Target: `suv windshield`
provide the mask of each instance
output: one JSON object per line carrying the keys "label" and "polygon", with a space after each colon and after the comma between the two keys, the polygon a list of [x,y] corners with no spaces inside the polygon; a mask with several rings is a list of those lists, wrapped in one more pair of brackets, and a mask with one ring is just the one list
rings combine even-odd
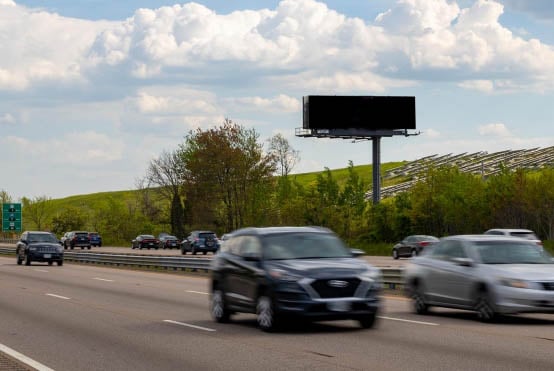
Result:
{"label": "suv windshield", "polygon": [[552,258],[549,254],[538,248],[534,245],[529,243],[522,243],[494,242],[476,242],[477,250],[484,264],[552,264]]}
{"label": "suv windshield", "polygon": [[264,250],[265,259],[268,260],[309,259],[316,258],[349,258],[353,256],[338,237],[330,234],[316,233],[288,233],[286,234],[279,234],[267,236],[265,239],[266,246]]}
{"label": "suv windshield", "polygon": [[54,243],[58,243],[58,241],[56,237],[51,234],[44,233],[46,234],[29,234],[27,240],[29,243],[40,242]]}

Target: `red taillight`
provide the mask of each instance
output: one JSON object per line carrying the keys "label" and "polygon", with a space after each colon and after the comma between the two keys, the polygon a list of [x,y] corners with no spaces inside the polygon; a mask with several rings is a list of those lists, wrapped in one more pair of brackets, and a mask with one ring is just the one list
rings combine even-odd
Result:
{"label": "red taillight", "polygon": [[422,241],[418,243],[420,244],[419,245],[423,247],[428,245],[431,243],[428,241]]}

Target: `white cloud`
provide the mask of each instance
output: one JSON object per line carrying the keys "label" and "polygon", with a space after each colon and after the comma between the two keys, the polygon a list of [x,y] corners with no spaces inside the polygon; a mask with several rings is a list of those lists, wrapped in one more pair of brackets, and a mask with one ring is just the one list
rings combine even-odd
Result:
{"label": "white cloud", "polygon": [[231,98],[225,100],[226,104],[233,107],[235,111],[257,111],[279,113],[299,112],[302,108],[301,99],[297,97],[291,97],[285,94],[281,94],[273,98],[253,97]]}
{"label": "white cloud", "polygon": [[441,137],[441,133],[438,131],[434,129],[428,129],[423,132],[423,135],[429,138],[434,139]]}
{"label": "white cloud", "polygon": [[479,91],[486,93],[491,93],[494,89],[494,85],[493,81],[489,80],[470,80],[466,81],[462,81],[457,85],[463,88],[467,89]]}
{"label": "white cloud", "polygon": [[488,136],[496,138],[499,137],[512,137],[513,135],[504,124],[500,123],[490,123],[492,124],[488,124],[478,127],[478,131],[481,136]]}
{"label": "white cloud", "polygon": [[12,125],[16,123],[16,119],[15,118],[12,114],[6,113],[4,114],[0,114],[0,125]]}
{"label": "white cloud", "polygon": [[[4,139],[4,144],[17,153],[20,160],[27,161],[34,161],[44,164],[73,165],[77,164],[86,168],[109,164],[122,158],[124,150],[124,144],[121,139],[108,137],[109,136],[91,131],[69,133],[58,139],[36,140],[14,136],[9,136]],[[68,142],[73,145],[70,156],[67,155]]]}

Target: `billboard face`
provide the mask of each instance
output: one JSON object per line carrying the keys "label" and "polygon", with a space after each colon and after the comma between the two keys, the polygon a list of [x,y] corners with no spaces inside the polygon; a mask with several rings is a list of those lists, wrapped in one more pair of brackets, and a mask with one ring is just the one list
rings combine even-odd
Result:
{"label": "billboard face", "polygon": [[303,101],[303,129],[354,129],[377,130],[416,129],[415,97],[405,96],[304,96]]}

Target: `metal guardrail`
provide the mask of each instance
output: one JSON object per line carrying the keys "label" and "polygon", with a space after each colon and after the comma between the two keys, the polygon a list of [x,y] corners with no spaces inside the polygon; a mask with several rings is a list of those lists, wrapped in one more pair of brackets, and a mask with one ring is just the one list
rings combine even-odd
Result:
{"label": "metal guardrail", "polygon": [[[72,252],[64,251],[64,261],[72,261],[82,263],[121,266],[180,271],[189,271],[196,272],[200,271],[207,272],[210,270],[211,259],[205,258],[193,258],[169,256],[155,256],[149,255],[127,254],[94,253],[86,252]],[[380,268],[382,273],[382,282],[385,289],[392,290],[403,289],[403,268]],[[15,255],[15,248],[5,247],[0,247],[0,254],[9,255]]]}

